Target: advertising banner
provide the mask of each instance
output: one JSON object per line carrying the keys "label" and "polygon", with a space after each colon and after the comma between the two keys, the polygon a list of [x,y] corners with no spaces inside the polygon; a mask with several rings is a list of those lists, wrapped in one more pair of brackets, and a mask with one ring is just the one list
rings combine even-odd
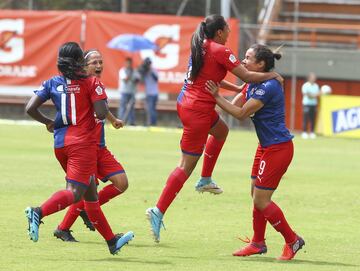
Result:
{"label": "advertising banner", "polygon": [[71,41],[80,42],[81,20],[81,12],[56,12],[48,11],[44,12],[0,10],[0,85],[6,85],[27,86],[25,85],[37,86],[50,77],[57,74],[56,62],[58,49],[60,45],[67,41]]}
{"label": "advertising banner", "polygon": [[[190,54],[190,45],[191,37],[197,26],[203,18],[155,15],[129,14],[94,12],[88,11],[87,16],[85,43],[85,49],[98,48],[103,55],[105,63],[104,74],[102,80],[107,87],[116,88],[118,83],[118,71],[124,64],[125,57],[132,57],[134,62],[135,67],[139,66],[147,56],[151,59],[153,67],[159,71],[159,87],[162,92],[179,93],[184,80]],[[113,39],[119,36],[120,42],[124,42],[124,38],[135,38],[140,36],[156,45],[156,50],[150,44],[149,49],[142,49],[141,44],[122,44],[119,45],[124,49],[120,50],[108,48],[107,44]],[[238,35],[236,20],[230,20],[229,25],[232,30],[227,44],[234,52],[237,56]],[[228,75],[227,79],[233,82],[237,82],[235,76]]]}
{"label": "advertising banner", "polygon": [[328,136],[342,137],[355,138],[360,138],[360,97],[353,96],[333,95],[325,95],[321,96],[320,105],[319,115],[317,125],[317,131],[321,134]]}
{"label": "advertising banner", "polygon": [[[109,12],[83,11],[28,11],[0,10],[0,86],[32,87],[37,86],[43,81],[58,73],[56,66],[56,60],[58,49],[63,43],[70,41],[79,42],[84,50],[95,48],[100,50],[103,55],[105,67],[102,80],[108,89],[118,89],[118,70],[124,66],[125,57],[132,57],[134,61],[134,66],[139,67],[146,57],[151,58],[154,68],[158,70],[159,76],[159,87],[161,92],[179,93],[184,80],[190,54],[190,43],[192,34],[203,18],[155,15],[113,13]],[[143,40],[140,44],[120,44],[122,50],[109,48],[108,43],[115,38],[123,38],[125,34],[126,38],[136,37]],[[232,30],[227,44],[237,56],[238,35],[237,21],[233,19],[228,22]],[[237,81],[235,76],[229,75],[226,79],[233,82]]]}

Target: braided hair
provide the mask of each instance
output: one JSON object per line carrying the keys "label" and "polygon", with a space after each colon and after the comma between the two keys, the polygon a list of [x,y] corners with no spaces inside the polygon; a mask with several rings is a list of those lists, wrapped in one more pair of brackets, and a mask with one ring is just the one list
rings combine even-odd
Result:
{"label": "braided hair", "polygon": [[88,77],[87,76],[84,70],[84,65],[85,63],[82,49],[80,47],[76,42],[67,42],[60,47],[58,55],[57,64],[58,70],[67,78],[74,80],[77,80]]}

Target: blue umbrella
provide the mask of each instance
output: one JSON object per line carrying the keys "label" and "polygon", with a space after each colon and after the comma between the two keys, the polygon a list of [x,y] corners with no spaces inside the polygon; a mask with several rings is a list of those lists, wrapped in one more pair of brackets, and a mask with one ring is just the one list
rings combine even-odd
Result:
{"label": "blue umbrella", "polygon": [[114,37],[112,40],[108,41],[107,47],[114,49],[127,51],[132,52],[140,51],[141,50],[150,49],[154,50],[158,48],[158,46],[154,43],[143,36],[134,34],[125,34]]}

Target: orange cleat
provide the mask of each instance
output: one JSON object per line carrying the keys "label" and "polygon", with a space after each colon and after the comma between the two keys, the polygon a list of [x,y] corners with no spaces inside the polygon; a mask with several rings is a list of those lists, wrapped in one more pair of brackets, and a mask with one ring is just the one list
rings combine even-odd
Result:
{"label": "orange cleat", "polygon": [[236,251],[231,255],[235,256],[239,256],[242,257],[249,256],[257,254],[265,254],[267,251],[267,247],[265,243],[265,242],[258,243],[252,242],[249,241],[249,244],[243,248],[240,249]]}
{"label": "orange cleat", "polygon": [[293,259],[297,252],[305,245],[305,241],[299,236],[298,235],[296,239],[294,242],[287,244],[284,245],[283,251],[281,256],[276,259],[286,261]]}

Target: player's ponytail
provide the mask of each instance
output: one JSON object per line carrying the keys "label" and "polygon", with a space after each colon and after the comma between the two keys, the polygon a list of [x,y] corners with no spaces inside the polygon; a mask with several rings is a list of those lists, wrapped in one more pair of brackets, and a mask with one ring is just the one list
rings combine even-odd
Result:
{"label": "player's ponytail", "polygon": [[58,55],[57,66],[60,72],[67,78],[74,80],[82,79],[87,77],[83,67],[85,63],[82,49],[80,47],[77,43],[73,42],[67,42],[60,47]]}
{"label": "player's ponytail", "polygon": [[191,41],[191,59],[192,67],[190,73],[190,79],[194,81],[203,65],[203,57],[204,53],[203,44],[205,39],[213,39],[215,36],[217,30],[223,30],[227,24],[223,16],[214,14],[216,15],[211,15],[205,18],[205,20],[199,24],[195,32],[193,33]]}
{"label": "player's ponytail", "polygon": [[264,72],[268,72],[272,70],[275,66],[275,59],[277,60],[281,59],[282,55],[278,52],[282,46],[278,47],[273,53],[267,46],[259,44],[255,44],[250,47],[250,48],[254,50],[256,61],[257,62],[264,61],[265,65],[264,68]]}

